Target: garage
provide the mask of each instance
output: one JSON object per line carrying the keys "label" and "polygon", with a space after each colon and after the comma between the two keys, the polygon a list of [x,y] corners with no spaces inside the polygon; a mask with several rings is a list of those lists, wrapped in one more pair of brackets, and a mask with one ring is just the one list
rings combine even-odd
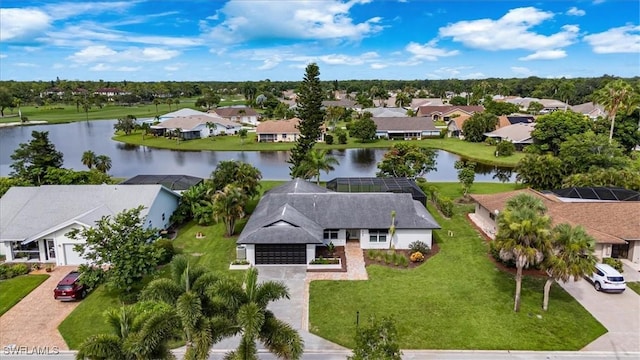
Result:
{"label": "garage", "polygon": [[278,264],[307,264],[306,251],[306,244],[256,244],[255,249],[255,265]]}
{"label": "garage", "polygon": [[85,263],[86,261],[85,259],[81,257],[80,253],[74,250],[74,248],[75,244],[64,244],[64,255],[65,263],[62,265],[79,265]]}

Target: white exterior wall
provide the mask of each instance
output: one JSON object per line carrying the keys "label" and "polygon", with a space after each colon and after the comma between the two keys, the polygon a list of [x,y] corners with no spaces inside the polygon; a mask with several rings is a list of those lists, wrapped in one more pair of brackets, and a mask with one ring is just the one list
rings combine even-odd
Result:
{"label": "white exterior wall", "polygon": [[240,123],[245,123],[253,125],[257,125],[257,116],[243,116],[242,115]]}
{"label": "white exterior wall", "polygon": [[636,264],[640,264],[640,241],[629,241],[629,260]]}
{"label": "white exterior wall", "polygon": [[[50,239],[54,240],[56,257],[55,260],[56,265],[81,265],[78,263],[66,263],[67,254],[65,254],[65,245],[68,244],[74,245],[86,242],[82,239],[75,240],[66,236],[67,233],[74,229],[83,229],[84,226],[77,224],[72,224],[59,230],[41,237],[38,241],[40,250],[40,262],[47,262],[45,251],[45,244],[46,239]],[[49,262],[53,262],[53,259],[50,259]]]}
{"label": "white exterior wall", "polygon": [[346,246],[346,229],[339,229],[338,235],[338,239],[331,240],[327,241],[326,242],[327,246],[330,241],[333,242],[334,246]]}
{"label": "white exterior wall", "polygon": [[258,141],[262,141],[262,136],[266,137],[270,137],[270,135],[275,135],[274,140],[274,142],[296,142],[299,135],[299,133],[284,133],[286,134],[280,133],[259,133],[258,136]]}
{"label": "white exterior wall", "polygon": [[[150,228],[152,227],[160,229],[166,229],[170,224],[169,219],[178,206],[179,197],[164,190],[161,190],[148,211],[144,224],[145,228]],[[165,215],[163,221],[162,215]]]}
{"label": "white exterior wall", "polygon": [[397,229],[394,238],[395,249],[409,249],[410,244],[415,241],[420,241],[425,243],[430,249],[432,246],[432,229]]}
{"label": "white exterior wall", "polygon": [[251,265],[255,265],[255,244],[244,244],[244,245],[246,248],[246,259]]}
{"label": "white exterior wall", "polygon": [[11,247],[11,243],[9,242],[1,242],[0,245],[0,255],[5,255],[7,261],[13,260],[12,258]]}
{"label": "white exterior wall", "polygon": [[309,264],[314,258],[315,260],[315,254],[316,244],[306,244],[306,254],[307,264]]}
{"label": "white exterior wall", "polygon": [[232,135],[237,134],[241,127],[240,125],[232,127],[233,128],[227,128],[221,125],[218,125],[218,127],[216,131],[218,131],[218,134],[223,133],[227,134],[228,135]]}

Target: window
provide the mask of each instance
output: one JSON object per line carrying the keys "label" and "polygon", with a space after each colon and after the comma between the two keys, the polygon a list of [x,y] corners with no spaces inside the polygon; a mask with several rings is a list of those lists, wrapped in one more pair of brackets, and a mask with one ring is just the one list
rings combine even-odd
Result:
{"label": "window", "polygon": [[388,231],[389,230],[383,229],[371,229],[370,228],[369,233],[370,242],[386,242]]}
{"label": "window", "polygon": [[165,213],[163,213],[162,216],[162,221],[166,220],[165,219]]}
{"label": "window", "polygon": [[325,229],[324,232],[323,238],[326,240],[334,240],[338,239],[338,235],[339,231],[338,229]]}

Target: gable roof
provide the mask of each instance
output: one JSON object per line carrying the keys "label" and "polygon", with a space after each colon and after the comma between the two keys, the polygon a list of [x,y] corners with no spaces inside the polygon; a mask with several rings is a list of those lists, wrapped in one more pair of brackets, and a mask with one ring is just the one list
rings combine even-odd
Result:
{"label": "gable roof", "polygon": [[168,119],[152,127],[156,128],[175,129],[179,128],[186,132],[194,129],[199,126],[204,125],[209,122],[214,123],[218,126],[229,128],[239,127],[239,124],[221,117],[216,114],[211,115],[207,114],[201,115],[194,115],[182,117],[176,117]]}
{"label": "gable roof", "polygon": [[204,181],[203,178],[185,175],[137,175],[122,182],[119,184],[126,185],[158,184],[170,189],[179,191],[185,190]]}
{"label": "gable roof", "polygon": [[476,112],[484,112],[484,106],[456,106],[452,105],[436,106],[428,106],[422,106],[418,107],[418,116],[428,116],[436,114],[440,114],[444,116],[456,111],[460,111],[464,112],[468,114],[472,114]]}
{"label": "gable roof", "polygon": [[322,101],[322,106],[327,107],[332,107],[330,106],[337,107],[352,108],[355,106],[356,102],[352,100],[345,99],[341,99],[339,100],[326,100]]}
{"label": "gable roof", "polygon": [[[396,210],[396,229],[436,229],[441,228],[420,202],[413,200],[410,193],[338,193],[327,190],[312,192],[316,186],[302,185],[301,180],[294,180],[280,188],[276,188],[266,193],[260,201],[236,243],[280,243],[284,241],[300,243],[322,243],[323,229],[370,228],[387,228],[390,224],[390,212]],[[290,233],[286,229],[295,231]],[[295,236],[301,236],[300,240]]]}
{"label": "gable roof", "polygon": [[625,244],[627,240],[640,240],[640,221],[630,219],[629,214],[640,214],[640,202],[629,201],[611,202],[563,202],[554,196],[543,194],[531,189],[524,189],[489,195],[471,195],[472,199],[491,212],[501,211],[510,198],[521,193],[526,193],[541,199],[547,208],[554,226],[561,223],[567,223],[573,226],[580,225],[599,243],[618,244]]}
{"label": "gable roof", "polygon": [[507,140],[513,143],[532,143],[532,138],[531,133],[534,129],[535,123],[517,123],[517,124],[505,126],[491,132],[484,133],[485,136],[495,138],[500,138],[503,140]]}
{"label": "gable roof", "polygon": [[293,119],[281,120],[271,120],[262,122],[257,125],[256,130],[256,134],[265,133],[292,133],[299,134],[300,132],[297,127],[300,122],[300,118],[291,118]]}
{"label": "gable roof", "polygon": [[209,115],[205,112],[204,112],[188,108],[184,108],[159,116],[160,119],[167,119],[177,117],[183,117],[195,115]]}
{"label": "gable roof", "polygon": [[378,131],[437,131],[432,119],[428,117],[373,117],[372,119],[376,125]]}
{"label": "gable roof", "polygon": [[145,217],[160,192],[166,192],[178,198],[178,194],[160,185],[44,185],[39,187],[11,187],[0,200],[0,241],[19,241],[26,240],[67,223],[81,223],[87,225],[91,225],[103,216],[112,216],[125,210],[140,206],[144,206],[141,216]]}
{"label": "gable roof", "polygon": [[258,116],[258,113],[253,108],[247,107],[220,107],[222,108],[217,108],[209,111],[209,114],[213,112],[222,117],[227,118],[235,117],[250,116]]}
{"label": "gable roof", "polygon": [[463,125],[465,121],[469,119],[472,115],[466,114],[462,114],[464,115],[461,115],[451,119],[447,124],[448,129],[452,131],[453,131],[457,130],[462,131]]}
{"label": "gable roof", "polygon": [[377,107],[378,108],[368,108],[362,109],[362,113],[366,112],[370,112],[373,117],[408,117],[407,110],[403,108],[391,107],[385,107],[381,108]]}

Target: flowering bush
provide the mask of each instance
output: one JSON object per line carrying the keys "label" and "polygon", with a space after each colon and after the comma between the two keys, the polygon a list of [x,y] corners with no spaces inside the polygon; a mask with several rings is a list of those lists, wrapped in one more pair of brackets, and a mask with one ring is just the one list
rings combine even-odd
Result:
{"label": "flowering bush", "polygon": [[416,262],[423,262],[425,258],[423,254],[420,252],[415,252],[410,255],[410,260],[415,263]]}

